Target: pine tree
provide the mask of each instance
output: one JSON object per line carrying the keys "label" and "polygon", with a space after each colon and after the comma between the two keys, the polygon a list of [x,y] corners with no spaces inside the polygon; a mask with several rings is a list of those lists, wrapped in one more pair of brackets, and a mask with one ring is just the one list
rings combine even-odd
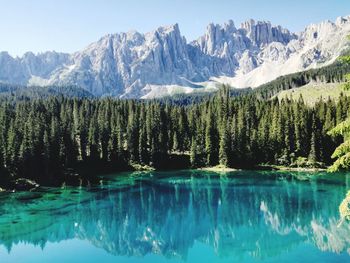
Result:
{"label": "pine tree", "polygon": [[199,163],[198,148],[196,139],[193,135],[191,142],[190,155],[190,162],[192,167],[198,167]]}
{"label": "pine tree", "polygon": [[[97,131],[98,127],[96,119],[94,116],[90,122],[88,133],[88,154],[90,161],[95,162],[100,159],[99,144],[98,135]],[[61,146],[60,149],[60,156],[61,156],[65,154],[64,146],[62,143],[62,139],[60,142]]]}
{"label": "pine tree", "polygon": [[138,148],[139,142],[139,130],[137,118],[138,118],[137,114],[138,113],[131,110],[130,109],[129,114],[127,130],[127,148],[128,152],[130,155],[130,161],[133,162],[137,162],[139,158]]}
{"label": "pine tree", "polygon": [[117,154],[118,148],[118,137],[116,129],[116,127],[113,127],[112,130],[110,137],[108,141],[108,145],[107,149],[108,153],[107,152],[108,157],[107,159],[109,162],[116,163],[118,162],[118,152]]}
{"label": "pine tree", "polygon": [[227,167],[229,163],[229,158],[230,154],[229,149],[230,151],[229,132],[228,125],[226,124],[222,124],[220,140],[219,157],[220,165]]}
{"label": "pine tree", "polygon": [[316,141],[316,133],[313,129],[310,143],[310,150],[309,154],[308,159],[311,163],[315,163],[317,162],[317,158]]}
{"label": "pine tree", "polygon": [[147,133],[146,120],[145,107],[143,103],[141,106],[140,118],[139,137],[138,144],[139,142],[139,147],[138,151],[139,155],[139,162],[142,164],[148,164],[149,160],[148,152],[147,137]]}
{"label": "pine tree", "polygon": [[49,136],[47,130],[44,131],[43,146],[43,157],[44,161],[43,166],[43,173],[46,178],[49,174],[51,169],[50,165],[50,161],[51,157],[50,154],[50,150],[51,146],[50,145],[50,141]]}
{"label": "pine tree", "polygon": [[214,121],[214,117],[212,113],[210,107],[207,114],[206,124],[205,137],[205,149],[207,157],[206,158],[206,164],[209,166],[213,166],[217,164],[218,160],[217,142],[218,140],[216,133],[215,125]]}

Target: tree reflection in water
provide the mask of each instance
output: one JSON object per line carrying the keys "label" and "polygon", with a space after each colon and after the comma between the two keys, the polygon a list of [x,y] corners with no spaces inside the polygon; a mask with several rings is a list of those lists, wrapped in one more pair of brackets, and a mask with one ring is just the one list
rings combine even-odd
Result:
{"label": "tree reflection in water", "polygon": [[320,175],[317,180],[306,177],[301,180],[288,173],[283,174],[258,172],[237,172],[219,175],[214,173],[191,171],[134,175],[127,174],[112,181],[105,185],[90,189],[48,189],[43,192],[7,194],[1,195],[0,216],[0,242],[10,251],[13,245],[24,242],[45,247],[46,242],[58,242],[70,239],[84,239],[114,255],[141,256],[151,253],[161,254],[165,257],[186,259],[189,250],[196,241],[212,246],[218,256],[239,258],[250,257],[265,259],[291,250],[302,243],[308,243],[322,251],[338,253],[348,250],[350,243],[350,229],[347,223],[337,227],[339,221],[338,206],[347,189],[348,178],[340,175],[332,178]]}

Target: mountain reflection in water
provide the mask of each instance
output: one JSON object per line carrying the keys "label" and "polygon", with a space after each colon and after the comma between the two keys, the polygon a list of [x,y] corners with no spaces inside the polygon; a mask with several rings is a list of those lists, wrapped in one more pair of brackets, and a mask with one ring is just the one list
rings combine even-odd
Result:
{"label": "mountain reflection in water", "polygon": [[329,176],[321,175],[315,179],[310,179],[306,176],[299,180],[289,173],[280,174],[271,172],[235,172],[222,175],[200,171],[180,171],[163,173],[125,174],[99,187],[88,189],[49,189],[40,192],[5,194],[0,195],[0,244],[9,251],[18,244],[27,243],[40,246],[45,250],[47,243],[59,242],[72,239],[85,240],[113,255],[142,257],[148,254],[156,254],[169,259],[175,258],[186,261],[189,252],[197,242],[210,246],[218,258],[232,258],[239,259],[252,258],[263,260],[275,257],[292,251],[299,246],[306,245],[315,248],[320,252],[330,252],[336,254],[344,254],[350,260],[348,253],[350,246],[350,225],[345,223],[338,227],[339,217],[338,206],[349,188],[349,177],[344,175]]}

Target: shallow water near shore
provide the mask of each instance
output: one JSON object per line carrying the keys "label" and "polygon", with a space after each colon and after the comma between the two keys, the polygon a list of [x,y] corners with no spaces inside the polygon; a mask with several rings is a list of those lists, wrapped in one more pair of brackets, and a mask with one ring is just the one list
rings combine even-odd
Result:
{"label": "shallow water near shore", "polygon": [[139,262],[350,262],[350,225],[346,222],[337,227],[340,219],[338,207],[350,187],[350,175],[343,174],[305,173],[258,171],[238,171],[218,174],[213,172],[187,170],[189,171],[128,173],[104,176],[103,184],[89,188],[47,188],[36,192],[8,193],[0,193],[0,262],[7,262]]}

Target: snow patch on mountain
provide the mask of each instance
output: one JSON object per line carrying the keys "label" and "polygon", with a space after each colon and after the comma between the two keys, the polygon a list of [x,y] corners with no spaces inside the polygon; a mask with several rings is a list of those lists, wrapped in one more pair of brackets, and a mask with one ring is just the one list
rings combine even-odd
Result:
{"label": "snow patch on mountain", "polygon": [[297,39],[293,39],[286,45],[274,42],[268,45],[257,54],[257,58],[261,64],[247,73],[243,69],[236,70],[236,76],[232,77],[222,76],[212,79],[219,82],[228,84],[237,88],[252,87],[256,87],[260,85],[273,80],[280,76],[332,64],[345,50],[349,49],[349,41],[347,37],[350,33],[350,17],[338,18],[336,23],[326,21],[319,24],[313,24],[307,27],[304,31],[299,34]]}
{"label": "snow patch on mountain", "polygon": [[12,58],[7,52],[0,52],[0,81],[15,84],[40,85],[77,85],[96,95],[110,95],[122,98],[148,98],[173,95],[179,93],[189,93],[217,89],[220,83],[226,83],[237,88],[256,87],[283,75],[332,64],[342,52],[349,47],[346,36],[350,34],[350,16],[338,18],[335,22],[327,21],[309,25],[303,32],[296,34],[279,26],[274,26],[270,22],[249,20],[237,28],[232,20],[222,25],[209,24],[204,35],[198,39],[189,43],[181,34],[178,25],[164,26],[145,34],[132,31],[126,33],[110,34],[91,44],[81,51],[70,54],[54,52],[47,52],[36,55],[30,52],[21,57]]}
{"label": "snow patch on mountain", "polygon": [[192,94],[198,92],[202,92],[200,93],[206,92],[208,93],[213,92],[218,90],[220,86],[218,82],[209,81],[201,84],[203,86],[197,88],[175,85],[151,85],[149,84],[145,86],[142,90],[144,94],[141,98],[144,99],[160,98],[165,97],[172,96],[180,94]]}

